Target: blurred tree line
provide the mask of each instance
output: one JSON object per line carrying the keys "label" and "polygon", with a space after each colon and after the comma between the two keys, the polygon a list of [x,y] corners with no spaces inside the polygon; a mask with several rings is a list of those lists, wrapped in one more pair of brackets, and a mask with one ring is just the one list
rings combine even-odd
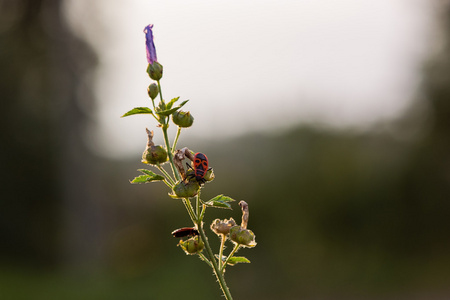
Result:
{"label": "blurred tree line", "polygon": [[[205,190],[205,198],[224,192],[233,198],[246,200],[250,205],[250,228],[256,233],[258,247],[250,252],[241,251],[255,263],[229,270],[229,283],[236,298],[264,299],[339,298],[369,299],[368,294],[385,298],[392,292],[407,298],[416,291],[425,291],[424,300],[435,290],[440,292],[434,299],[449,298],[448,283],[450,264],[450,38],[450,4],[440,3],[442,40],[440,50],[425,64],[421,90],[416,100],[402,118],[388,124],[381,124],[366,132],[341,131],[317,126],[303,126],[275,134],[256,134],[215,143],[198,142],[189,148],[207,153],[217,177]],[[0,94],[2,99],[1,138],[1,157],[0,264],[65,269],[90,268],[113,274],[132,282],[134,290],[156,289],[161,294],[154,299],[164,299],[169,291],[173,297],[189,297],[171,286],[176,279],[181,290],[195,285],[195,279],[181,271],[198,267],[199,262],[183,256],[168,233],[177,227],[189,225],[182,207],[167,197],[163,185],[130,186],[127,181],[140,166],[138,152],[134,161],[109,161],[88,151],[83,138],[83,128],[91,120],[86,108],[95,109],[88,74],[96,64],[96,56],[85,43],[71,32],[62,16],[62,0],[0,0]],[[220,295],[214,290],[198,291],[196,296],[207,299]],[[229,218],[231,212],[219,210],[213,217]],[[108,299],[128,299],[129,290]],[[231,215],[239,220],[240,214],[237,207]],[[215,288],[212,278],[206,274],[205,279]],[[92,299],[106,298],[100,291]]]}

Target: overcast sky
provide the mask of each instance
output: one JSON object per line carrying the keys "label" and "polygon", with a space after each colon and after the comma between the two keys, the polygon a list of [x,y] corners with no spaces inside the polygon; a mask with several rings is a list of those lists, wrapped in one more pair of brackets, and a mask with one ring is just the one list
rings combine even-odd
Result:
{"label": "overcast sky", "polygon": [[88,126],[90,144],[95,148],[104,148],[105,143],[116,145],[109,155],[116,157],[130,156],[143,150],[145,143],[145,126],[155,130],[156,121],[144,116],[136,116],[120,119],[120,115],[134,107],[150,105],[146,90],[150,80],[145,72],[146,65],[144,26],[152,22],[158,60],[164,67],[164,77],[161,82],[164,98],[169,99],[180,96],[182,100],[191,99],[184,109],[191,111],[195,118],[194,126],[185,135],[212,139],[222,136],[241,135],[246,132],[282,130],[303,122],[320,122],[341,127],[365,127],[379,120],[396,118],[410,102],[417,90],[420,74],[421,63],[431,45],[432,11],[428,0],[339,0],[255,1],[245,0],[215,1],[211,0],[183,1],[154,1],[124,0],[110,1],[68,0],[65,10],[76,32],[87,39],[98,52],[101,64],[89,80],[95,81],[98,109],[94,115],[96,123]]}

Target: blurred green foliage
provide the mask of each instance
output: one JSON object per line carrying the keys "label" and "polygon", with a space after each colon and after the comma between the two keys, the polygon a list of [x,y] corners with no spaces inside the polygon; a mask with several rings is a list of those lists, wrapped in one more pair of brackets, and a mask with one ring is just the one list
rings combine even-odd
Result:
{"label": "blurred green foliage", "polygon": [[[233,199],[248,201],[250,209],[249,229],[255,232],[258,246],[254,251],[240,250],[239,255],[244,255],[252,261],[252,265],[238,265],[227,270],[227,281],[236,299],[444,299],[449,298],[450,254],[450,82],[449,6],[443,9],[442,31],[444,37],[442,50],[425,65],[421,97],[400,120],[362,133],[305,126],[274,134],[247,135],[233,140],[189,141],[189,147],[207,154],[216,176],[214,182],[206,184],[203,195],[206,200],[224,192]],[[191,225],[182,205],[167,196],[166,186],[159,184],[136,186],[128,183],[142,166],[138,152],[134,161],[112,161],[92,155],[85,147],[80,129],[89,119],[79,103],[93,98],[83,77],[95,63],[95,57],[86,45],[74,37],[61,18],[61,1],[40,0],[0,1],[0,92],[2,99],[0,174],[2,182],[0,220],[0,299],[215,299],[220,297],[210,270],[191,257],[186,257],[170,234],[173,229]],[[206,216],[206,223],[218,218],[241,219],[237,203],[233,211],[221,210]],[[219,242],[212,233],[209,238],[216,249]]]}

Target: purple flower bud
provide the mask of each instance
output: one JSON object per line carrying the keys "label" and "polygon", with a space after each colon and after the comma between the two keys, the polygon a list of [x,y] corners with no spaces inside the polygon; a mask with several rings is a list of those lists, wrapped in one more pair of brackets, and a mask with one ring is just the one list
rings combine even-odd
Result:
{"label": "purple flower bud", "polygon": [[146,35],[146,47],[147,59],[149,64],[154,64],[152,63],[157,62],[157,58],[155,46],[153,40],[153,35],[152,30],[153,24],[150,24],[144,28],[144,32]]}

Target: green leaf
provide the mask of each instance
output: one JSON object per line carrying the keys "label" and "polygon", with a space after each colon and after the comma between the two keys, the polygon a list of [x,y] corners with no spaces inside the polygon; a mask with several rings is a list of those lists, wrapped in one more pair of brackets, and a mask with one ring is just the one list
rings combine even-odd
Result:
{"label": "green leaf", "polygon": [[249,261],[246,257],[238,257],[234,256],[232,257],[228,260],[227,264],[232,266],[238,263],[250,263],[250,259]]}
{"label": "green leaf", "polygon": [[235,201],[235,200],[227,196],[225,196],[221,194],[213,198],[205,203],[207,206],[214,207],[218,208],[231,209],[231,205],[227,202],[230,202]]}
{"label": "green leaf", "polygon": [[150,108],[146,107],[138,107],[134,108],[123,115],[120,117],[124,117],[137,114],[153,114],[152,110]]}
{"label": "green leaf", "polygon": [[188,102],[190,100],[184,100],[179,106],[169,109],[168,109],[161,111],[155,112],[159,115],[165,116],[169,116],[173,113],[178,110]]}
{"label": "green leaf", "polygon": [[131,181],[129,181],[133,184],[135,184],[148,183],[154,181],[161,181],[165,179],[163,176],[155,174],[155,173],[149,170],[143,169],[139,169],[140,172],[144,173],[144,175],[139,175],[141,176],[136,177]]}
{"label": "green leaf", "polygon": [[163,178],[163,179],[165,178],[161,176],[156,174],[150,170],[144,169],[139,169],[137,170],[144,174],[151,176],[159,176]]}
{"label": "green leaf", "polygon": [[174,103],[179,100],[180,97],[175,97],[177,98],[173,98],[170,102],[166,104],[166,108],[169,109],[171,109]]}

